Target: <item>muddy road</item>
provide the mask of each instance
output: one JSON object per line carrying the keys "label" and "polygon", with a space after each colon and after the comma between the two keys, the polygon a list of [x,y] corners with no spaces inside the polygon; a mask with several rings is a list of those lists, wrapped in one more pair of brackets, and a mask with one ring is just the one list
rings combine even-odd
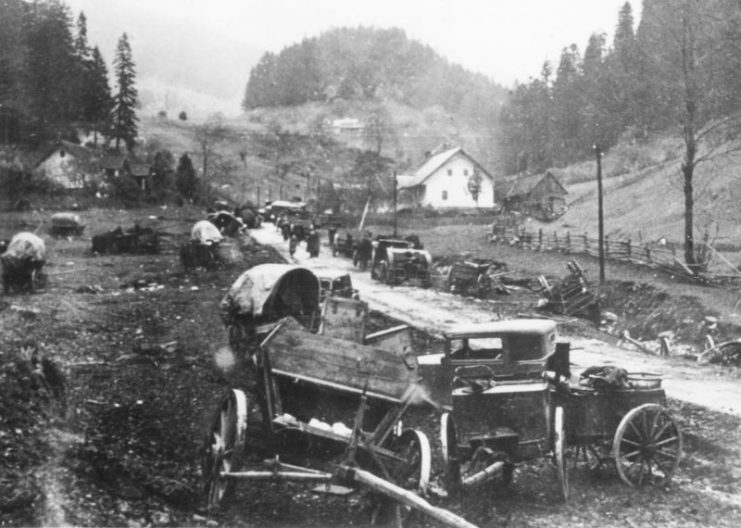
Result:
{"label": "muddy road", "polygon": [[[368,271],[362,272],[353,266],[350,259],[332,256],[325,239],[319,258],[310,258],[301,244],[292,260],[288,253],[287,245],[271,223],[252,231],[251,236],[261,243],[273,246],[288,260],[312,269],[319,275],[325,270],[341,270],[349,273],[362,298],[374,309],[437,336],[446,328],[459,323],[492,321],[504,317],[511,317],[518,312],[532,311],[536,297],[531,297],[529,301],[510,303],[505,299],[479,300],[435,290],[402,285],[391,287],[372,280]],[[661,373],[664,378],[663,385],[669,397],[718,411],[741,416],[741,383],[718,367],[698,364],[694,361],[672,357],[659,357],[636,351],[634,345],[618,346],[620,339],[595,329],[587,322],[576,322],[560,328],[560,335],[572,343],[571,360],[577,372],[594,365],[615,365],[633,372]]]}

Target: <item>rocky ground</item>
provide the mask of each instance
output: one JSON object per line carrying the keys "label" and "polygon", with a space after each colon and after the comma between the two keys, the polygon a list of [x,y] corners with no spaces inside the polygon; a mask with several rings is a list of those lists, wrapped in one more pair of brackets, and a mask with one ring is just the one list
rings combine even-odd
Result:
{"label": "rocky ground", "polygon": [[[243,259],[227,270],[185,272],[178,262],[177,249],[199,211],[152,211],[151,223],[170,233],[158,255],[91,256],[90,238],[50,240],[49,288],[33,295],[0,296],[0,525],[169,526],[340,526],[369,525],[371,502],[367,496],[329,497],[295,485],[242,486],[225,512],[206,512],[199,472],[199,451],[214,406],[225,389],[239,383],[239,373],[218,367],[214,359],[227,343],[216,306],[241,270],[261,262],[280,260],[279,255],[246,239],[239,243]],[[685,432],[687,454],[675,482],[665,489],[632,490],[621,483],[610,470],[596,475],[579,466],[571,471],[573,499],[566,505],[558,500],[558,488],[549,461],[537,460],[517,468],[513,489],[497,486],[458,497],[431,496],[430,500],[482,526],[626,526],[736,526],[741,520],[739,495],[741,418],[673,399],[668,404]],[[441,472],[435,412],[421,408],[409,414],[408,423],[419,425],[433,440],[434,476],[439,489]],[[440,341],[420,330],[414,340],[427,351],[437,351]],[[107,222],[128,224],[131,214],[100,212]],[[472,299],[461,299],[452,308],[481,305]],[[373,324],[383,327],[389,320],[377,313]],[[717,367],[718,378],[728,380],[727,368]],[[435,309],[444,309],[450,300],[443,296]],[[433,525],[424,519],[412,519],[412,525]],[[640,289],[628,298],[642,299]],[[498,304],[489,311],[497,315]]]}

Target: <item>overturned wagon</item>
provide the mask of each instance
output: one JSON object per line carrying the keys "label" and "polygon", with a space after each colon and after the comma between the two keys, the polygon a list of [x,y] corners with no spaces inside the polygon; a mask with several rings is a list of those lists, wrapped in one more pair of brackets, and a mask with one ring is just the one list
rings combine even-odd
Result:
{"label": "overturned wagon", "polygon": [[451,268],[447,278],[447,285],[448,291],[458,293],[464,295],[473,294],[480,298],[486,297],[492,291],[492,281],[488,274],[489,268],[493,265],[491,261],[474,260],[470,261],[455,262]]}
{"label": "overturned wagon", "polygon": [[99,254],[121,254],[125,253],[136,254],[146,254],[157,253],[160,249],[158,233],[153,229],[148,227],[142,227],[136,224],[132,227],[125,230],[119,226],[115,229],[102,234],[95,235],[92,239],[92,252]]}
{"label": "overturned wagon", "polygon": [[34,233],[26,232],[20,232],[13,236],[0,259],[2,263],[2,277],[4,293],[8,293],[12,288],[19,291],[27,289],[33,291],[45,285],[46,278],[42,271],[46,258],[46,250],[44,241]]}

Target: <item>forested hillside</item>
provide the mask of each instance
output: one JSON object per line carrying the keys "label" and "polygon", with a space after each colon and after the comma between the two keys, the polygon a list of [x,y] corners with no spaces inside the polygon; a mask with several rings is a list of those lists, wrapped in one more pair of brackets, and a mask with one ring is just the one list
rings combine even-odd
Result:
{"label": "forested hillside", "polygon": [[631,4],[627,2],[619,12],[613,41],[608,43],[604,34],[593,34],[583,52],[575,43],[563,49],[558,65],[554,68],[548,62],[528,83],[517,85],[503,111],[501,120],[504,162],[509,173],[565,165],[592,155],[593,144],[605,151],[623,137],[628,141],[641,140],[658,131],[681,134],[686,138],[691,168],[721,142],[734,137],[738,127],[730,127],[730,117],[737,113],[741,104],[741,23],[741,7],[737,0],[644,0],[641,19],[636,29]]}
{"label": "forested hillside", "polygon": [[29,3],[21,0],[3,0],[0,4],[0,143],[10,143],[25,140],[37,141],[66,135],[73,137],[73,127],[80,127],[89,131],[110,132],[111,118],[114,102],[108,83],[108,74],[106,64],[97,46],[90,46],[87,40],[87,28],[84,14],[79,15],[73,32],[71,15],[67,6],[62,1],[52,0]]}
{"label": "forested hillside", "polygon": [[330,101],[338,98],[351,100],[388,98],[419,109],[439,105],[446,110],[469,118],[488,120],[495,119],[501,102],[505,95],[505,90],[485,76],[473,73],[440,57],[433,49],[409,38],[401,29],[379,29],[359,27],[335,29],[285,48],[278,53],[266,53],[252,70],[246,88],[243,106],[245,110],[261,107],[290,106],[313,101]]}

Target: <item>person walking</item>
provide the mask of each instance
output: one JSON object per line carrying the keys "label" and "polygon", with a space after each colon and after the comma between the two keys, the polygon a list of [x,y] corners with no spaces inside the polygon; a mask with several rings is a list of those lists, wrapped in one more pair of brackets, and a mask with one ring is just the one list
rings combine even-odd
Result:
{"label": "person walking", "polygon": [[294,256],[298,243],[298,239],[297,234],[293,233],[290,235],[289,244],[289,253],[292,259]]}

